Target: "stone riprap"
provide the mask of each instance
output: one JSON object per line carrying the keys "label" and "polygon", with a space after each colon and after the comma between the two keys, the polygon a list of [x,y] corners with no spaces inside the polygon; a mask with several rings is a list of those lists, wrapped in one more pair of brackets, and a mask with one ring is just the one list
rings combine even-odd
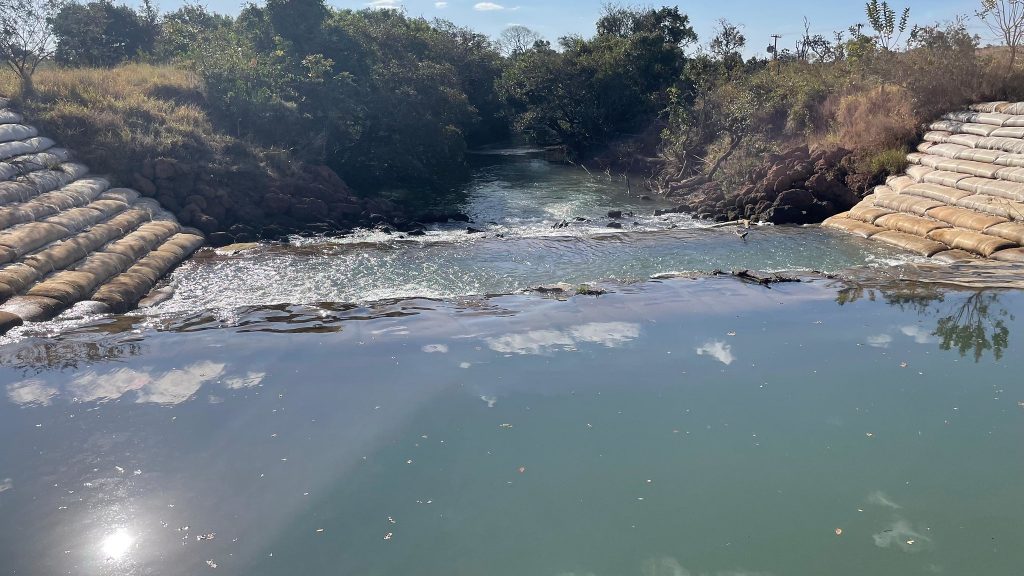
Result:
{"label": "stone riprap", "polygon": [[908,155],[909,166],[905,174],[891,178],[852,209],[828,219],[822,225],[879,241],[946,262],[955,262],[986,258],[1007,262],[1024,263],[1024,176],[1024,102],[992,102],[973,105],[969,111],[953,113],[932,124],[915,152]]}
{"label": "stone riprap", "polygon": [[122,312],[135,307],[166,274],[205,243],[201,232],[183,227],[158,202],[125,188],[113,188],[105,178],[89,175],[87,167],[73,161],[72,154],[43,137],[0,97],[0,334],[27,321],[44,321],[81,302],[92,311]]}

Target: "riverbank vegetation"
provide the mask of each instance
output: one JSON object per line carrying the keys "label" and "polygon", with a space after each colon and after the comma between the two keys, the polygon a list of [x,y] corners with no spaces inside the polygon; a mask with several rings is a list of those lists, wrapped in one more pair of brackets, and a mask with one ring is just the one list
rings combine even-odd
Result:
{"label": "riverbank vegetation", "polygon": [[[104,0],[56,5],[42,0],[0,0],[23,23],[44,17],[47,50],[38,73],[11,65],[12,72],[0,77],[0,93],[14,96],[31,118],[94,166],[131,185],[150,177],[140,168],[162,157],[224,167],[244,165],[273,179],[297,165],[323,166],[340,175],[362,197],[429,198],[456,188],[466,173],[466,150],[517,136],[561,149],[567,158],[609,170],[644,174],[651,189],[669,193],[711,181],[726,189],[742,186],[770,154],[795,146],[842,147],[847,183],[859,193],[903,167],[903,157],[928,119],[976,99],[997,100],[1021,93],[1024,81],[1016,56],[1024,24],[1011,16],[1024,5],[1020,0],[981,1],[976,16],[991,24],[1007,47],[983,50],[964,16],[940,24],[914,23],[914,14],[875,0],[866,3],[865,22],[827,37],[804,32],[790,48],[772,47],[767,56],[751,56],[741,24],[720,20],[714,36],[701,43],[687,15],[678,9],[607,6],[591,37],[571,36],[552,42],[527,29],[515,26],[496,40],[446,21],[418,19],[396,10],[341,10],[317,0],[272,0],[243,7],[237,18],[216,14],[195,3],[161,15],[148,1],[138,10]],[[344,204],[348,222],[371,216],[372,207],[311,195],[326,204]],[[5,31],[3,58],[33,50]],[[246,214],[235,214],[217,225],[242,222]],[[304,193],[286,185],[285,196]],[[326,211],[336,221],[340,208]]]}

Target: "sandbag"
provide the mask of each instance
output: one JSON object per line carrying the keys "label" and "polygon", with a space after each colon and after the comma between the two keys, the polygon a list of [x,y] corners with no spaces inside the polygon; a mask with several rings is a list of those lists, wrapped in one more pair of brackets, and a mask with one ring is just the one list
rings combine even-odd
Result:
{"label": "sandbag", "polygon": [[8,180],[17,176],[26,174],[65,162],[70,159],[70,153],[64,148],[54,148],[46,152],[20,155],[0,162],[0,180]]}
{"label": "sandbag", "polygon": [[984,233],[1009,240],[1019,245],[1024,245],[1024,224],[1017,222],[1007,222],[996,224],[985,229]]}
{"label": "sandbag", "polygon": [[20,292],[36,281],[39,276],[38,272],[29,266],[22,263],[14,263],[0,268],[0,283],[7,285],[16,292]]}
{"label": "sandbag", "polygon": [[835,216],[824,221],[822,227],[833,229],[860,236],[865,238],[869,238],[878,233],[883,231],[883,229],[868,223],[848,218]]}
{"label": "sandbag", "polygon": [[976,231],[984,231],[991,226],[1007,222],[1007,220],[1001,217],[965,209],[953,206],[941,206],[928,211],[926,216],[945,223],[953,227],[963,228]]}
{"label": "sandbag", "polygon": [[890,210],[883,208],[876,207],[872,205],[857,205],[848,212],[848,217],[857,220],[867,223],[872,224],[880,217],[885,215],[895,213]]}
{"label": "sandbag", "polygon": [[999,166],[995,166],[991,164],[966,160],[952,160],[939,157],[934,157],[940,159],[932,166],[938,170],[942,170],[974,176],[978,176],[988,178],[996,178],[996,174],[1003,168]]}
{"label": "sandbag", "polygon": [[[933,168],[922,165],[913,165],[906,168],[906,175],[915,182],[919,182],[923,181],[925,176],[935,171]],[[891,181],[895,181],[900,176],[894,176],[887,180],[887,185]]]}
{"label": "sandbag", "polygon": [[33,127],[20,124],[0,124],[0,143],[28,139],[38,135],[38,131]]}
{"label": "sandbag", "polygon": [[983,137],[978,135],[961,133],[959,134],[952,134],[947,138],[946,142],[957,144],[971,148],[976,148]]}
{"label": "sandbag", "polygon": [[957,182],[957,188],[971,192],[975,194],[983,194],[1015,201],[1024,201],[1024,186],[1015,182],[1003,181],[977,177],[971,177]]}
{"label": "sandbag", "polygon": [[990,113],[997,112],[1012,113],[1008,111],[1010,103],[1006,101],[997,101],[995,102],[977,103],[970,105],[970,109],[977,112]]}
{"label": "sandbag", "polygon": [[1024,263],[1024,248],[1012,248],[993,253],[990,257],[994,260],[1013,263]]}
{"label": "sandbag", "polygon": [[0,311],[0,335],[4,334],[10,330],[23,324],[23,320],[15,314],[8,312]]}
{"label": "sandbag", "polygon": [[988,137],[978,139],[973,147],[991,150],[997,150],[1012,153],[1024,153],[1024,141],[1018,139],[1002,137]]}
{"label": "sandbag", "polygon": [[4,160],[25,154],[41,152],[46,150],[55,146],[55,142],[48,138],[38,137],[22,141],[17,141],[0,143],[0,161]]}
{"label": "sandbag", "polygon": [[994,164],[1002,166],[1015,167],[1024,167],[1024,154],[1019,154],[1003,152],[993,161]]}
{"label": "sandbag", "polygon": [[1024,220],[1024,204],[986,195],[974,195],[958,200],[956,204],[961,207],[1003,217],[1009,220]]}
{"label": "sandbag", "polygon": [[1,109],[0,112],[0,124],[18,124],[23,121],[23,117],[19,114],[13,111],[5,109]]}
{"label": "sandbag", "polygon": [[1008,115],[1008,118],[1004,121],[1003,126],[1006,127],[1024,127],[1024,115]]}
{"label": "sandbag", "polygon": [[127,204],[131,204],[140,198],[139,193],[133,190],[125,188],[115,188],[107,191],[100,196],[101,199],[109,199],[121,201]]}
{"label": "sandbag", "polygon": [[902,212],[924,216],[928,210],[936,207],[945,205],[944,203],[933,199],[916,196],[898,194],[900,195],[878,196],[874,199],[875,206],[888,209],[897,212]]}
{"label": "sandbag", "polygon": [[31,222],[0,233],[0,245],[12,249],[19,258],[41,247],[69,235],[68,230],[58,225],[46,222]]}
{"label": "sandbag", "polygon": [[1016,244],[1005,239],[992,236],[973,231],[960,228],[946,228],[933,231],[929,233],[928,238],[945,244],[955,249],[960,249],[987,257],[997,251],[1018,246]]}
{"label": "sandbag", "polygon": [[932,231],[937,229],[951,227],[947,224],[919,216],[899,213],[900,214],[892,214],[880,217],[874,224],[879,227],[898,231],[925,237]]}
{"label": "sandbag", "polygon": [[98,278],[100,282],[119,274],[131,266],[133,262],[132,259],[121,254],[105,252],[94,252],[74,267],[74,270],[89,273]]}
{"label": "sandbag", "polygon": [[945,131],[929,131],[924,134],[922,138],[926,141],[941,144],[949,143],[950,133]]}
{"label": "sandbag", "polygon": [[963,174],[941,170],[935,170],[925,175],[922,180],[922,183],[929,184],[933,184],[950,188],[955,189],[958,182],[971,176]]}
{"label": "sandbag", "polygon": [[[970,123],[961,124],[959,131],[964,134],[968,134],[986,137],[1003,129],[998,127],[984,124]],[[1016,130],[1011,128],[1009,130]]]}
{"label": "sandbag", "polygon": [[[1024,183],[1024,168],[1012,167],[1006,167],[998,170],[996,174],[996,179],[1017,183]],[[1022,186],[1018,189],[1024,190],[1024,186]]]}
{"label": "sandbag", "polygon": [[871,239],[883,242],[923,256],[929,257],[937,253],[948,250],[948,246],[939,242],[906,233],[891,230],[887,230],[871,236]]}
{"label": "sandbag", "polygon": [[12,298],[0,306],[0,311],[11,313],[17,315],[25,321],[36,322],[49,320],[55,317],[66,308],[64,304],[51,298],[25,295]]}
{"label": "sandbag", "polygon": [[79,207],[68,210],[59,213],[46,219],[45,222],[56,224],[73,233],[83,230],[87,227],[97,223],[104,219],[104,214],[101,212],[88,207]]}
{"label": "sandbag", "polygon": [[[1008,152],[997,150],[963,148],[963,150],[957,152],[953,158],[959,160],[964,160],[981,162],[986,163],[993,163],[1000,158],[1009,154]],[[949,146],[956,146],[951,144]]]}

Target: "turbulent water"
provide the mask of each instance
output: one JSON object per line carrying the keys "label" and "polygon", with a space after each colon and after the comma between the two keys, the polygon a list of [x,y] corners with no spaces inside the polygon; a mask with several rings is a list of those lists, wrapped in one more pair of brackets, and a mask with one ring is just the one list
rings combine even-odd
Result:
{"label": "turbulent water", "polygon": [[[572,284],[610,282],[619,284],[642,281],[657,273],[745,269],[764,271],[815,270],[830,272],[861,265],[887,265],[908,259],[905,253],[874,243],[814,227],[755,227],[743,240],[732,229],[711,228],[712,223],[677,214],[654,217],[654,210],[669,206],[663,202],[640,200],[639,184],[601,174],[591,174],[579,167],[553,164],[516,150],[481,157],[463,207],[481,234],[467,234],[465,223],[432,226],[423,238],[366,231],[339,239],[297,239],[287,245],[267,245],[230,257],[198,257],[174,273],[175,298],[158,311],[188,311],[279,303],[364,302],[407,297],[455,298],[470,295],[509,293],[537,285],[564,282]],[[623,210],[622,230],[607,228],[609,210]],[[571,223],[567,228],[552,228],[563,220]]]}

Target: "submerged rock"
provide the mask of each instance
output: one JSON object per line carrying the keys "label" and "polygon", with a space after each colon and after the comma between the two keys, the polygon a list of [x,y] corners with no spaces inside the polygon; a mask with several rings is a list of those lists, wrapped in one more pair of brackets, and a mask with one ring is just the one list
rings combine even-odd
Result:
{"label": "submerged rock", "polygon": [[619,222],[609,222],[606,226],[609,228],[618,229],[622,229],[623,225]]}

